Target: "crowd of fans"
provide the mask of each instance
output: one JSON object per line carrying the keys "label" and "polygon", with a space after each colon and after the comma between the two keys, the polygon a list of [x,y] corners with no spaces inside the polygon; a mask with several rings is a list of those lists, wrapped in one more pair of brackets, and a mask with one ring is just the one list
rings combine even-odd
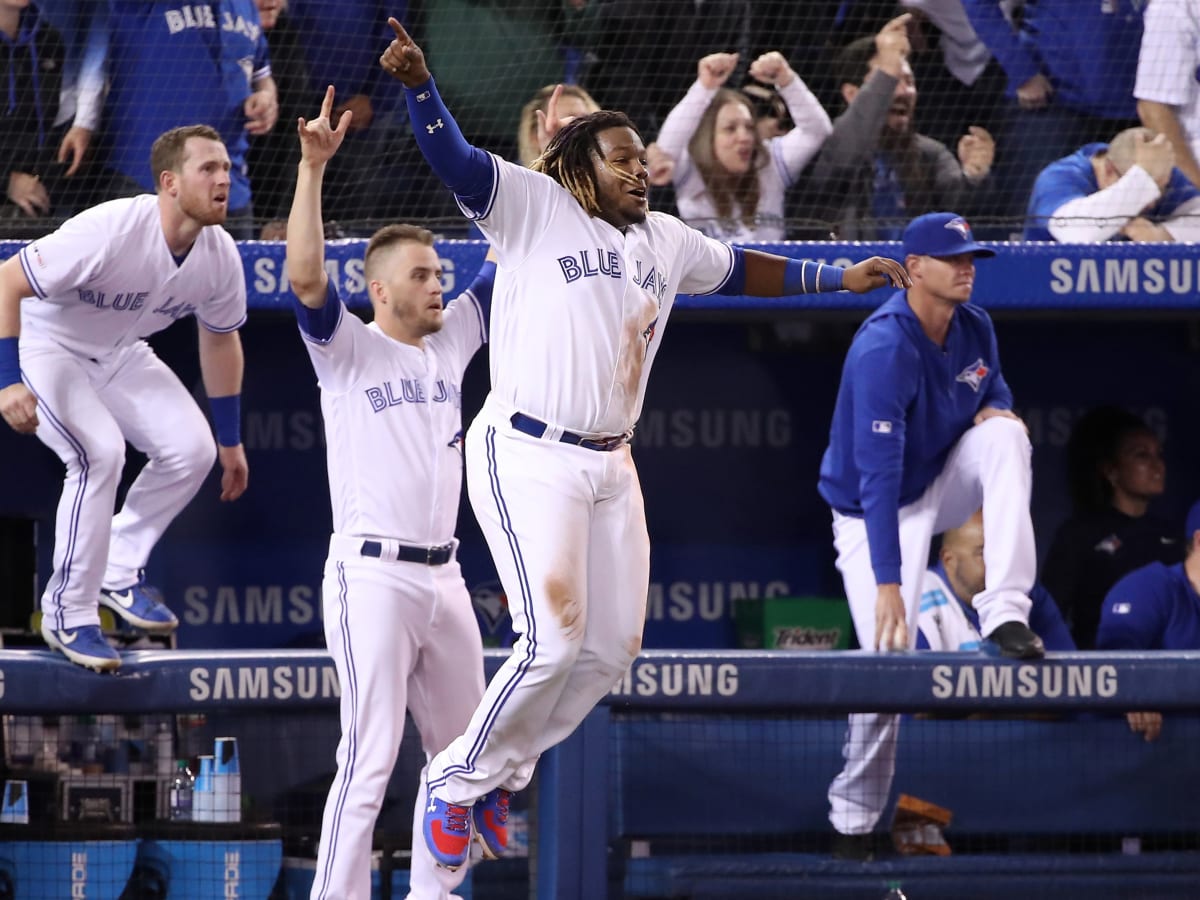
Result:
{"label": "crowd of fans", "polygon": [[169,127],[203,121],[221,132],[234,164],[229,228],[237,238],[278,237],[297,164],[293,123],[334,84],[341,109],[352,112],[349,138],[326,180],[324,202],[333,233],[368,234],[378,222],[399,218],[439,223],[448,237],[465,228],[449,198],[418,161],[399,88],[373,62],[387,42],[386,16],[398,14],[425,43],[468,135],[517,159],[528,153],[530,123],[521,106],[565,82],[564,115],[595,105],[627,111],[643,131],[658,173],[651,203],[724,240],[894,239],[905,221],[930,210],[953,208],[972,218],[981,237],[1081,242],[1190,240],[1200,177],[1200,86],[1196,84],[1198,0],[1078,4],[1069,0],[882,0],[779,2],[740,0],[528,0],[516,5],[473,0],[286,0],[0,0],[0,58],[8,102],[0,105],[0,164],[6,184],[0,237],[32,237],[93,203],[150,190],[149,141]]}

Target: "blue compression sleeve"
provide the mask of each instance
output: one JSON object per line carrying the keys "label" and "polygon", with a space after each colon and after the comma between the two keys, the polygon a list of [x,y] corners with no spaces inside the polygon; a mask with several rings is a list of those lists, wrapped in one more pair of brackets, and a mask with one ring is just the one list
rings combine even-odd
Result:
{"label": "blue compression sleeve", "polygon": [[844,269],[837,266],[828,265],[807,260],[798,260],[788,259],[785,270],[783,292],[787,296],[823,292],[830,292],[842,290]]}
{"label": "blue compression sleeve", "polygon": [[225,447],[234,447],[241,443],[240,430],[240,393],[222,397],[210,397],[209,402],[217,437],[218,445]]}
{"label": "blue compression sleeve", "polygon": [[0,338],[0,389],[21,382],[18,345],[20,340],[16,337]]}
{"label": "blue compression sleeve", "polygon": [[492,160],[486,152],[468,143],[441,98],[432,77],[418,87],[405,89],[406,102],[417,143],[430,166],[442,181],[471,208],[484,208],[492,192],[495,177]]}

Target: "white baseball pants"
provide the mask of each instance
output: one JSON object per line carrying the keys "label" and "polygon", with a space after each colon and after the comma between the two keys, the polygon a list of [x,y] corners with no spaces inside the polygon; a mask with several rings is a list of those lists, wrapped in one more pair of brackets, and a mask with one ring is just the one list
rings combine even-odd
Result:
{"label": "white baseball pants", "polygon": [[[361,557],[362,538],[333,536],[323,584],[324,625],[327,645],[339,676],[341,736],[336,753],[337,769],[324,810],[312,900],[369,900],[372,835],[404,733],[406,709],[413,717],[427,757],[441,750],[465,728],[484,690],[482,640],[458,561],[436,566]],[[467,865],[454,872],[436,866],[421,835],[425,792],[419,788],[415,801],[409,900],[448,900],[467,874]]]}
{"label": "white baseball pants", "polygon": [[[23,379],[38,399],[38,436],[66,465],[64,488],[57,508],[53,571],[42,598],[42,612],[57,630],[98,624],[99,589],[133,585],[165,529],[196,493],[217,457],[215,443],[208,421],[177,376],[141,340],[99,361],[82,357],[50,341],[23,335],[20,348]],[[112,515],[125,459],[126,440],[149,458],[129,489],[120,512]]]}
{"label": "white baseball pants", "polygon": [[[916,646],[919,603],[933,535],[961,525],[982,506],[984,515],[986,587],[973,601],[984,636],[1006,621],[1028,622],[1030,603],[1028,596],[1036,576],[1036,550],[1029,508],[1032,482],[1031,446],[1022,423],[1003,417],[993,417],[969,429],[953,448],[942,472],[917,500],[900,509],[901,593],[905,606],[910,650]],[[887,804],[894,773],[899,718],[896,714],[852,713],[843,750],[846,765],[829,787],[830,821],[842,834],[865,834],[873,830]],[[873,650],[875,643],[877,585],[871,563],[864,519],[834,513],[834,544],[860,647]]]}
{"label": "white baseball pants", "polygon": [[467,434],[466,453],[469,495],[506,593],[518,640],[511,655],[491,681],[466,731],[431,761],[428,777],[430,793],[447,802],[469,805],[497,786],[516,791],[526,787],[540,753],[566,738],[628,669],[640,650],[649,580],[649,545],[641,488],[628,445],[604,453],[516,432],[491,397]]}

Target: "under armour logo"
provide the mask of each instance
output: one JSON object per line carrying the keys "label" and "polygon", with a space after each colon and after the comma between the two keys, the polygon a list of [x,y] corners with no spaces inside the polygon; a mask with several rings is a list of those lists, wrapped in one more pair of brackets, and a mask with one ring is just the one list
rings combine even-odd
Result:
{"label": "under armour logo", "polygon": [[428,91],[424,91],[417,95],[416,98],[417,102],[423,102],[431,97],[431,93]]}
{"label": "under armour logo", "polygon": [[436,802],[431,796],[426,811],[430,813],[436,812],[437,808]]}
{"label": "under armour logo", "polygon": [[429,124],[425,126],[428,133],[431,135],[434,133],[435,129],[440,129],[444,127],[443,119],[438,118],[435,123]]}

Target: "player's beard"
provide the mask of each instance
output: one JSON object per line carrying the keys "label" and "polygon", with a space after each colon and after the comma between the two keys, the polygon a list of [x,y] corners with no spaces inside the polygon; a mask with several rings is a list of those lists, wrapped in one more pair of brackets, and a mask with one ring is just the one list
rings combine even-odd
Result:
{"label": "player's beard", "polygon": [[209,196],[201,197],[180,196],[180,208],[183,213],[202,226],[223,225],[228,217],[228,201],[224,204],[217,204]]}

